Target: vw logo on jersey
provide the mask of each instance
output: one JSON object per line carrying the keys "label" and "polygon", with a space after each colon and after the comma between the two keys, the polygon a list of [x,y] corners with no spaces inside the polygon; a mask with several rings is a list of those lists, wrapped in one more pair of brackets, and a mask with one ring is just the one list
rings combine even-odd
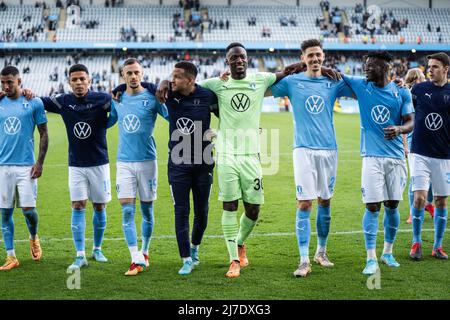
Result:
{"label": "vw logo on jersey", "polygon": [[387,107],[386,107],[382,105],[378,105],[374,107],[373,107],[371,112],[371,116],[374,122],[381,125],[381,124],[385,124],[390,118],[390,112]]}
{"label": "vw logo on jersey", "polygon": [[180,117],[176,122],[177,129],[183,134],[185,135],[189,135],[194,132],[195,128],[195,124],[194,123],[191,119],[183,117]]}
{"label": "vw logo on jersey", "polygon": [[324,100],[321,96],[315,95],[313,95],[308,97],[305,103],[306,108],[309,113],[313,114],[317,114],[321,113],[324,109],[325,104]]}
{"label": "vw logo on jersey", "polygon": [[249,108],[250,104],[250,98],[246,95],[242,93],[238,93],[232,97],[231,102],[232,108],[236,111],[240,112],[244,112]]}
{"label": "vw logo on jersey", "polygon": [[78,139],[82,139],[82,140],[87,138],[91,135],[92,131],[92,130],[89,124],[85,122],[79,122],[75,124],[73,131],[75,135]]}
{"label": "vw logo on jersey", "polygon": [[140,120],[136,115],[132,114],[128,114],[124,117],[123,122],[123,127],[125,131],[129,133],[133,133],[139,130],[140,126]]}
{"label": "vw logo on jersey", "polygon": [[443,123],[443,119],[442,118],[439,114],[435,113],[429,113],[425,119],[425,124],[428,129],[432,131],[434,131],[438,130],[442,127]]}
{"label": "vw logo on jersey", "polygon": [[4,130],[6,134],[10,135],[14,135],[18,133],[20,131],[21,127],[21,121],[16,117],[9,117],[5,120],[4,125]]}

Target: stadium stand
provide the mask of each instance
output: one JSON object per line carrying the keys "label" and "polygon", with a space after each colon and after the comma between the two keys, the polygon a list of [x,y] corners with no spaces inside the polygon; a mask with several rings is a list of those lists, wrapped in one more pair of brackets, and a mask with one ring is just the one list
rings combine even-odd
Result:
{"label": "stadium stand", "polygon": [[[322,11],[319,5],[311,7],[250,5],[246,6],[213,6],[185,11],[177,6],[159,6],[155,5],[119,7],[83,6],[79,15],[70,8],[68,13],[52,4],[45,9],[41,7],[8,5],[5,11],[0,11],[2,42],[27,41],[56,41],[60,42],[127,41],[174,41],[178,42],[195,41],[202,42],[225,41],[259,42],[266,41],[297,42],[301,39],[323,36],[330,42],[344,41],[328,31],[324,33],[323,23],[317,22],[327,20],[335,8],[331,7],[329,11]],[[419,36],[422,43],[450,43],[450,8],[393,8],[386,12],[386,20],[382,28],[376,30],[373,35],[377,43],[399,43],[401,38],[407,43],[416,43]],[[338,11],[341,23],[348,26],[346,32],[349,37],[345,41],[349,43],[362,43],[371,33],[362,27],[363,13],[355,13],[355,7],[342,7]],[[24,22],[20,22],[22,30],[37,28],[43,31],[33,33],[32,37],[20,38],[18,17],[32,17]],[[56,27],[56,39],[47,37],[43,29],[52,29],[51,23],[55,18],[66,22]],[[391,31],[393,18],[404,27],[397,32]],[[270,28],[270,37],[263,37],[262,28]],[[8,29],[14,30],[13,36],[5,36]],[[428,31],[426,26],[433,23],[433,32]],[[255,18],[255,22],[249,26],[248,19]],[[134,36],[125,36],[131,29]]]}

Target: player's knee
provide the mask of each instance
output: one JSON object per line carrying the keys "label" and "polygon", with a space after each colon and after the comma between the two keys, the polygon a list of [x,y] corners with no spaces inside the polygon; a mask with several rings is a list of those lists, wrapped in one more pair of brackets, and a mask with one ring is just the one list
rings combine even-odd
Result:
{"label": "player's knee", "polygon": [[95,203],[93,205],[94,210],[99,211],[100,211],[106,208],[106,205],[105,204]]}
{"label": "player's knee", "polygon": [[72,208],[76,210],[80,210],[85,209],[86,203],[87,202],[80,201],[76,201],[72,203]]}
{"label": "player's knee", "polygon": [[381,207],[381,203],[367,203],[366,206],[367,210],[371,212],[375,212],[380,211]]}
{"label": "player's knee", "polygon": [[390,209],[396,209],[398,207],[399,201],[395,201],[391,200],[390,201],[386,201],[384,202],[384,206]]}
{"label": "player's knee", "polygon": [[435,206],[436,208],[441,209],[445,208],[446,207],[446,203],[447,197],[437,196],[434,197]]}
{"label": "player's knee", "polygon": [[310,211],[312,206],[312,201],[310,200],[303,200],[301,201],[297,201],[297,208],[298,208],[303,211]]}
{"label": "player's knee", "polygon": [[223,210],[228,211],[237,211],[238,209],[238,202],[237,200],[235,201],[227,202],[223,202]]}
{"label": "player's knee", "polygon": [[425,207],[426,198],[425,194],[421,193],[414,193],[414,208],[421,209]]}
{"label": "player's knee", "polygon": [[318,204],[322,207],[329,207],[331,203],[331,199],[324,199],[318,198]]}

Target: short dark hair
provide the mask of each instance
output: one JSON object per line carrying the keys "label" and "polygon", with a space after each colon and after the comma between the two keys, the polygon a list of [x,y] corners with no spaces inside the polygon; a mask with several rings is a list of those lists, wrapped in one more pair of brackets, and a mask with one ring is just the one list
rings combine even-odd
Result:
{"label": "short dark hair", "polygon": [[244,49],[245,51],[246,49],[241,43],[237,42],[232,42],[234,43],[229,44],[226,49],[226,53],[227,52],[231,49],[235,47],[240,47]]}
{"label": "short dark hair", "polygon": [[386,51],[375,51],[367,53],[364,57],[364,61],[365,60],[369,58],[373,58],[385,61],[387,63],[388,63],[392,62],[393,58],[393,56],[389,53]]}
{"label": "short dark hair", "polygon": [[185,72],[187,74],[191,76],[195,79],[198,73],[198,69],[197,68],[192,62],[186,61],[183,61],[176,63],[174,67],[177,68],[183,69]]}
{"label": "short dark hair", "polygon": [[74,64],[76,65],[72,65],[69,70],[69,77],[74,72],[84,72],[89,75],[88,69],[85,65],[81,64]]}
{"label": "short dark hair", "polygon": [[16,67],[12,66],[7,66],[1,70],[1,76],[6,76],[10,75],[15,76],[19,75],[19,71]]}
{"label": "short dark hair", "polygon": [[322,43],[317,39],[310,39],[303,41],[301,44],[301,51],[304,52],[309,48],[312,47],[317,47],[317,46],[321,48],[322,50]]}
{"label": "short dark hair", "polygon": [[141,65],[141,64],[138,59],[134,58],[129,58],[125,60],[122,67],[123,67],[137,63],[137,64]]}
{"label": "short dark hair", "polygon": [[443,65],[445,67],[450,66],[450,58],[446,53],[442,52],[437,52],[439,53],[436,53],[429,55],[426,57],[428,60],[433,59],[440,61]]}

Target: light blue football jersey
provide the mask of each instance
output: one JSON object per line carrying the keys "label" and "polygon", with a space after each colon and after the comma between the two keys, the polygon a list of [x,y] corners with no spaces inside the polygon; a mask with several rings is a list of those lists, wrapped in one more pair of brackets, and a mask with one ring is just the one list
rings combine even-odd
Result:
{"label": "light blue football jersey", "polygon": [[356,95],[358,100],[360,115],[361,135],[360,152],[362,157],[371,156],[404,159],[404,149],[401,135],[391,140],[385,140],[383,128],[393,125],[402,125],[403,121],[401,117],[414,112],[410,90],[403,88],[399,88],[392,82],[383,88],[378,87],[372,82],[368,82],[364,77],[355,77],[344,75],[344,79],[348,85],[352,88]]}
{"label": "light blue football jersey", "polygon": [[25,97],[21,96],[15,100],[5,97],[0,100],[0,165],[10,165],[27,166],[34,165],[35,161],[34,148],[34,132],[35,126],[47,123],[47,119],[42,101],[38,97],[27,101]]}
{"label": "light blue football jersey", "polygon": [[158,113],[167,120],[168,114],[166,106],[161,104],[157,101],[155,96],[146,90],[133,95],[130,95],[124,92],[119,103],[114,100],[108,124],[108,128],[118,121],[119,128],[119,139],[117,160],[125,162],[136,162],[156,159],[156,147],[153,135],[153,131]]}
{"label": "light blue football jersey", "polygon": [[337,146],[333,118],[333,109],[336,98],[344,96],[352,97],[353,93],[349,86],[343,81],[333,81],[323,76],[317,77],[310,77],[303,73],[287,76],[271,87],[274,97],[281,97],[288,96],[292,105],[293,112],[294,132],[294,148],[304,147],[314,149],[319,149],[336,150]]}

